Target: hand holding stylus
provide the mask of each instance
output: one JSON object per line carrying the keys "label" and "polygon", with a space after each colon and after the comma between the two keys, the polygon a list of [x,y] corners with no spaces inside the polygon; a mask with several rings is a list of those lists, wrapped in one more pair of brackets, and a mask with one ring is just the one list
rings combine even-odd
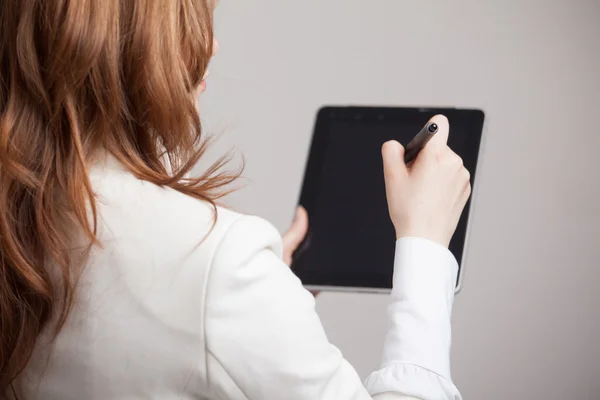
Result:
{"label": "hand holding stylus", "polygon": [[445,116],[439,114],[430,120],[426,126],[436,125],[438,129],[418,154],[409,168],[405,161],[405,148],[395,140],[384,143],[382,150],[388,207],[396,232],[397,238],[408,237],[419,237],[431,240],[447,247],[459,221],[462,212],[471,193],[470,174],[463,165],[462,159],[448,147],[447,142],[449,131],[449,124]]}

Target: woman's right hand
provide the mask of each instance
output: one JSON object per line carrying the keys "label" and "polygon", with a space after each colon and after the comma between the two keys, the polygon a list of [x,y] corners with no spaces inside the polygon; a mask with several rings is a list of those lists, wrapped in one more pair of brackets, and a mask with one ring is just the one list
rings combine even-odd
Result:
{"label": "woman's right hand", "polygon": [[404,162],[404,148],[396,140],[384,143],[382,150],[387,198],[390,215],[396,231],[397,239],[404,237],[418,237],[431,240],[447,247],[459,221],[462,212],[471,192],[470,175],[464,166],[461,158],[448,147],[447,142],[449,131],[449,123],[445,116],[437,115],[428,122],[435,122],[440,129],[421,151],[412,165],[406,166]]}

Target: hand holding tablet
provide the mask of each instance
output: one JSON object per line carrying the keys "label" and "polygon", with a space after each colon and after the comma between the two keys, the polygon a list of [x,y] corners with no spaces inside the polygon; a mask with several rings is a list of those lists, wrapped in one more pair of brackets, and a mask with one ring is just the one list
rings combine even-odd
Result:
{"label": "hand holding tablet", "polygon": [[[413,235],[428,238],[448,246],[459,264],[456,291],[460,289],[471,205],[467,199],[470,187],[474,182],[485,116],[481,110],[445,108],[441,109],[374,107],[323,107],[318,114],[299,203],[307,210],[309,222],[308,234],[293,255],[292,269],[309,290],[368,291],[384,292],[391,289],[396,240],[400,236]],[[452,216],[432,225],[427,218],[435,218],[437,212]],[[388,197],[392,204],[400,204],[388,210]],[[448,119],[453,129],[448,137]],[[386,143],[384,155],[382,160],[382,146]]]}

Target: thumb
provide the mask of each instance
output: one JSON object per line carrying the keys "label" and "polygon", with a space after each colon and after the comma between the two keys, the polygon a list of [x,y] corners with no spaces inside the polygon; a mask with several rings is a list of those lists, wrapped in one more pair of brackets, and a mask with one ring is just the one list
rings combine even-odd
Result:
{"label": "thumb", "polygon": [[300,244],[304,239],[307,233],[308,229],[308,215],[305,209],[301,206],[299,206],[296,212],[294,219],[290,228],[282,237],[283,241],[283,246],[286,251],[293,253]]}
{"label": "thumb", "polygon": [[404,157],[405,149],[400,143],[394,140],[392,140],[383,144],[382,149],[382,156],[383,160],[384,174],[386,181],[391,180],[403,180],[408,174],[408,170],[406,165],[404,162]]}

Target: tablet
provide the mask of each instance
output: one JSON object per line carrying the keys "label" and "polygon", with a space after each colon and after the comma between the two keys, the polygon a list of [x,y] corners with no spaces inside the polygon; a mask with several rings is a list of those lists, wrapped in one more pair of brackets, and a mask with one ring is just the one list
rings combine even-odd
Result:
{"label": "tablet", "polygon": [[[433,115],[442,114],[449,118],[450,125],[449,146],[462,158],[465,166],[471,174],[471,183],[474,188],[484,121],[484,111],[475,109],[350,107],[324,107],[318,113],[299,203],[306,208],[309,216],[309,232],[293,257],[292,269],[307,288],[312,290],[387,291],[391,290],[395,249],[395,231],[389,216],[385,192],[381,147],[384,142],[394,139],[406,146]],[[460,291],[464,267],[462,262],[466,247],[471,200],[468,201],[449,246],[459,265],[456,289]]]}

